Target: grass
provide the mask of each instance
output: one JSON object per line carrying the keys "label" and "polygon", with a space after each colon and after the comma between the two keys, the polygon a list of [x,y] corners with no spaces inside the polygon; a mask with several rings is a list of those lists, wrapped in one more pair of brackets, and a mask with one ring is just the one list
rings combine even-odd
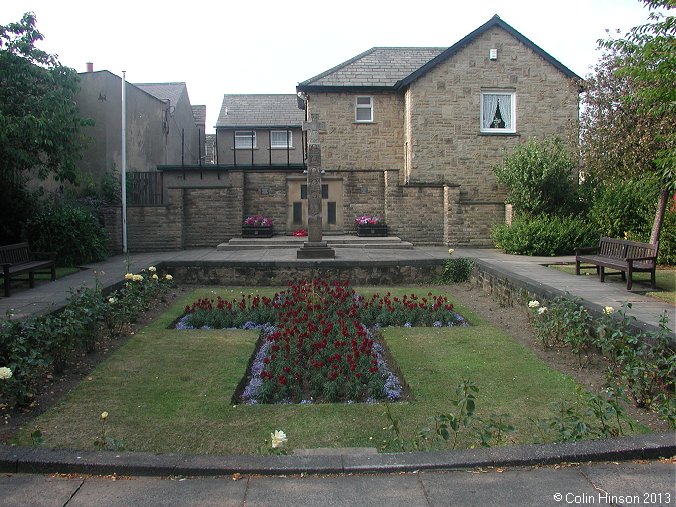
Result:
{"label": "grass", "polygon": [[[641,290],[644,288],[647,290],[646,295],[660,299],[670,303],[676,303],[676,268],[672,267],[667,267],[656,270],[656,285],[659,290],[655,291],[650,289],[650,273],[633,273],[634,284],[632,290]],[[569,274],[575,275],[575,264],[563,264],[561,265],[550,265],[550,267]],[[626,282],[622,281],[620,276],[607,276],[604,283],[610,283],[621,284],[626,286]],[[595,270],[588,269],[581,272],[586,276],[597,276]]]}
{"label": "grass", "polygon": [[[255,331],[175,331],[167,328],[187,304],[200,297],[214,296],[216,292],[204,289],[192,293],[134,336],[55,407],[43,414],[17,436],[16,443],[30,445],[30,433],[37,427],[41,430],[47,446],[90,449],[101,428],[99,417],[104,410],[109,413],[107,424],[109,435],[124,442],[126,450],[212,454],[251,454],[260,449],[273,430],[282,429],[288,435],[290,448],[339,447],[377,447],[391,450],[384,405],[352,404],[232,406],[231,397],[243,375],[257,338]],[[520,429],[515,438],[516,443],[530,443],[536,438],[528,418],[551,417],[550,403],[560,399],[572,403],[576,398],[576,382],[544,365],[534,354],[476,315],[456,304],[456,308],[474,325],[467,328],[389,328],[384,331],[384,336],[413,394],[413,399],[391,405],[392,414],[401,421],[405,439],[410,441],[421,427],[428,425],[428,417],[450,411],[456,386],[465,378],[475,381],[480,389],[477,398],[477,415],[511,413],[510,422]],[[426,288],[399,288],[391,291],[395,295],[428,293]],[[217,290],[223,297],[239,297],[241,288]],[[460,446],[476,445],[477,438],[461,438]],[[273,295],[274,289],[258,289],[260,295]],[[363,288],[364,295],[375,288]],[[379,288],[381,295],[389,289]]]}

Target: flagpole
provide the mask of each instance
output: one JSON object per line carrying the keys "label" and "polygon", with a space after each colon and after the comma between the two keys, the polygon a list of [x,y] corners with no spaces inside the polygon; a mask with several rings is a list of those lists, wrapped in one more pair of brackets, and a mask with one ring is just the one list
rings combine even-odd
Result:
{"label": "flagpole", "polygon": [[126,147],[126,71],[122,71],[122,92],[121,124],[122,128],[121,165],[121,191],[122,213],[122,234],[123,252],[125,255],[128,253],[127,236],[126,181],[127,160]]}

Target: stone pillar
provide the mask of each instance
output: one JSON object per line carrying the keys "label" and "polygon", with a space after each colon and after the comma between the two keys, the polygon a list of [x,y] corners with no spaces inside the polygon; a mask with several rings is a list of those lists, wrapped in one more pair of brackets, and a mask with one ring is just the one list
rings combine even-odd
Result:
{"label": "stone pillar", "polygon": [[308,212],[308,239],[297,252],[297,259],[335,258],[335,251],[322,240],[322,213],[321,190],[321,150],[319,140],[319,129],[324,127],[318,121],[318,113],[312,113],[312,121],[303,123],[303,130],[309,131],[308,152],[307,182]]}
{"label": "stone pillar", "polygon": [[457,245],[462,235],[462,231],[458,230],[460,226],[460,185],[444,185],[444,218],[443,222],[444,226],[444,233],[443,238],[444,244],[448,246]]}

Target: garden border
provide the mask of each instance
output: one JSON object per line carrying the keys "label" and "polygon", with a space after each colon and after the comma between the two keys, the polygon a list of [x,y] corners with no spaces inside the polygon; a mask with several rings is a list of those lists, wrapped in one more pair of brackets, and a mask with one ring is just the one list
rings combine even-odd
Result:
{"label": "garden border", "polygon": [[293,455],[281,456],[235,455],[220,456],[143,453],[139,452],[81,451],[0,445],[0,472],[37,474],[60,473],[130,476],[218,476],[238,473],[263,475],[306,474],[393,473],[427,470],[431,471],[488,467],[531,466],[573,463],[668,458],[676,455],[676,433],[670,432],[608,439],[539,445],[535,444],[515,446],[447,451],[374,454]]}
{"label": "garden border", "polygon": [[[484,292],[496,298],[501,305],[512,306],[521,299],[525,303],[528,299],[547,300],[552,300],[558,297],[566,297],[570,299],[576,299],[571,294],[506,270],[504,271],[494,265],[475,258],[474,263],[474,268],[470,277],[470,282]],[[627,323],[628,327],[638,333],[658,333],[662,330],[658,327],[639,320],[632,320]],[[578,298],[582,305],[586,307],[593,316],[599,318],[604,315],[604,307],[583,298]],[[676,347],[676,335],[671,333],[671,345]]]}

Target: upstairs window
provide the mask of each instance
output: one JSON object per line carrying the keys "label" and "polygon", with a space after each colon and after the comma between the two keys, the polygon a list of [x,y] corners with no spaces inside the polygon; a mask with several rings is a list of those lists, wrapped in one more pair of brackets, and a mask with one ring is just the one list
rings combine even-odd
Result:
{"label": "upstairs window", "polygon": [[516,132],[516,127],[515,92],[495,91],[483,91],[481,95],[481,132],[486,133],[512,133]]}
{"label": "upstairs window", "polygon": [[256,132],[251,130],[244,131],[235,131],[235,149],[247,149],[256,148]]}
{"label": "upstairs window", "polygon": [[373,122],[373,98],[369,96],[356,96],[355,111],[355,122]]}
{"label": "upstairs window", "polygon": [[292,136],[292,132],[284,130],[279,130],[275,131],[271,131],[271,148],[293,148]]}

